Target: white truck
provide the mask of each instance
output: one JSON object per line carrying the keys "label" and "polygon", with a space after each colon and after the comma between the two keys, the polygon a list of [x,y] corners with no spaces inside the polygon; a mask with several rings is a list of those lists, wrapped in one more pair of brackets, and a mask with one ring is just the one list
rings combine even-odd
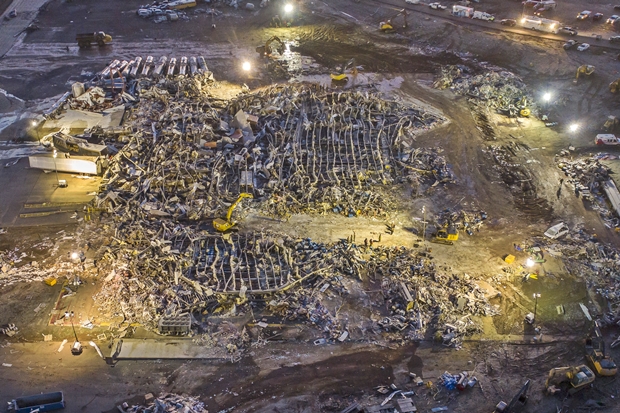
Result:
{"label": "white truck", "polygon": [[558,21],[531,16],[526,16],[518,20],[518,24],[523,28],[542,31],[556,34],[559,30],[560,24]]}
{"label": "white truck", "polygon": [[488,13],[480,11],[474,11],[473,15],[472,16],[473,19],[478,19],[488,21],[494,21],[496,17]]}
{"label": "white truck", "polygon": [[595,140],[595,144],[598,145],[619,145],[620,143],[620,139],[613,134],[597,134]]}
{"label": "white truck", "polygon": [[452,14],[456,16],[463,17],[472,17],[474,13],[474,9],[472,8],[458,5],[454,5],[452,9]]}

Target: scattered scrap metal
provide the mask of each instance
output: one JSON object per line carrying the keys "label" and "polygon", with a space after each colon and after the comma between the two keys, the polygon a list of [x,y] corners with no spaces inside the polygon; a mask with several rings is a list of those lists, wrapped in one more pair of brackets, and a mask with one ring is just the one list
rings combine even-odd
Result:
{"label": "scattered scrap metal", "polygon": [[195,397],[178,395],[169,393],[165,393],[154,399],[149,393],[145,405],[135,405],[129,406],[126,404],[117,407],[123,413],[209,413],[205,408],[204,403]]}

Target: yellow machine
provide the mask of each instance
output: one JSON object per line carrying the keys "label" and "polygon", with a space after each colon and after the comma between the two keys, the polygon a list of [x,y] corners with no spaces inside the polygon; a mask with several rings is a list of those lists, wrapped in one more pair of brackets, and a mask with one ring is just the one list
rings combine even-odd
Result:
{"label": "yellow machine", "polygon": [[581,75],[589,76],[593,74],[595,70],[595,66],[589,65],[582,65],[577,69],[575,81],[574,80],[575,84]]}
{"label": "yellow machine", "polygon": [[355,59],[353,58],[346,63],[341,66],[336,73],[329,74],[333,82],[347,83],[348,79],[348,75],[346,74],[347,69],[352,76],[356,76],[358,72],[355,63]]}
{"label": "yellow machine", "polygon": [[598,323],[595,321],[593,332],[586,340],[586,358],[592,366],[597,374],[601,376],[615,376],[617,372],[617,366],[611,357],[605,354],[605,345]]}
{"label": "yellow machine", "polygon": [[253,199],[253,195],[248,193],[241,193],[238,198],[229,208],[225,219],[218,218],[213,221],[213,225],[216,230],[220,232],[224,232],[232,228],[237,223],[232,221],[231,220],[232,214],[237,205],[245,198]]}
{"label": "yellow machine", "polygon": [[440,229],[435,233],[431,242],[452,245],[458,240],[459,234],[455,227],[451,225],[447,225]]}
{"label": "yellow machine", "polygon": [[402,28],[406,29],[408,26],[407,18],[408,14],[406,9],[401,9],[396,15],[389,19],[385,21],[380,22],[380,23],[379,27],[382,32],[387,33],[391,33],[395,32],[395,26],[392,21],[394,19],[402,15],[404,20]]}
{"label": "yellow machine", "polygon": [[567,394],[573,394],[585,388],[595,380],[595,376],[593,371],[585,365],[581,365],[576,367],[562,367],[551,369],[545,383],[545,387],[548,393],[552,394],[561,390],[557,386],[563,383],[571,383]]}
{"label": "yellow machine", "polygon": [[603,126],[603,129],[607,132],[614,132],[620,123],[620,119],[616,118],[616,116],[610,115],[609,115],[606,121]]}
{"label": "yellow machine", "polygon": [[610,82],[609,89],[610,87],[610,92],[615,94],[616,93],[620,90],[620,79],[616,79],[616,80],[611,83]]}
{"label": "yellow machine", "polygon": [[281,45],[276,49],[281,55],[284,48],[284,44],[279,37],[274,36],[266,41],[265,45],[259,46],[256,48],[256,52],[263,57],[270,57],[275,49],[272,49],[271,45],[274,41],[279,43]]}

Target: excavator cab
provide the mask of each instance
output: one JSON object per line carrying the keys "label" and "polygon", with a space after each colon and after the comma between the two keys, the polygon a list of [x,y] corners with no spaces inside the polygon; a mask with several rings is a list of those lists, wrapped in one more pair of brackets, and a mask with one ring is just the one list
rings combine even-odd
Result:
{"label": "excavator cab", "polygon": [[447,225],[438,230],[431,241],[435,243],[440,243],[450,245],[452,245],[458,240],[459,234],[455,227],[451,225]]}
{"label": "excavator cab", "polygon": [[225,219],[221,218],[218,218],[213,221],[213,227],[219,232],[225,232],[229,230],[237,223],[231,220],[232,214],[237,205],[245,198],[253,199],[253,195],[248,193],[241,193],[238,198],[229,208]]}
{"label": "excavator cab", "polygon": [[257,47],[256,52],[262,57],[270,57],[275,50],[270,46],[274,42],[279,42],[279,47],[275,49],[279,54],[283,53],[285,45],[278,36],[274,36],[267,40],[265,44]]}

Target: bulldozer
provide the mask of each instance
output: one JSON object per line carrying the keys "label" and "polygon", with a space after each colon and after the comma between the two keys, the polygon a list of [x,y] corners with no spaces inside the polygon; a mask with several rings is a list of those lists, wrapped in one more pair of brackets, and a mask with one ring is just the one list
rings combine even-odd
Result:
{"label": "bulldozer", "polygon": [[595,66],[589,65],[582,65],[577,69],[576,73],[576,77],[573,83],[577,83],[578,80],[581,75],[588,76],[592,75],[593,74],[595,70]]}
{"label": "bulldozer", "polygon": [[610,83],[609,88],[610,88],[610,92],[615,94],[616,93],[620,90],[620,78]]}
{"label": "bulldozer", "polygon": [[590,368],[584,365],[573,367],[560,367],[551,369],[545,383],[545,388],[549,394],[554,394],[561,391],[561,390],[558,386],[562,384],[569,383],[568,394],[571,395],[585,388],[595,380],[595,374]]}
{"label": "bulldozer", "polygon": [[[280,54],[282,54],[285,46],[279,37],[274,36],[267,40],[265,44],[260,46],[256,47],[256,52],[262,57],[270,57],[275,50]],[[278,48],[274,49],[270,46],[273,42],[277,42],[281,45]]]}
{"label": "bulldozer", "polygon": [[438,229],[431,240],[431,242],[449,245],[453,245],[458,240],[459,234],[457,229],[453,225],[446,224],[442,228]]}
{"label": "bulldozer", "polygon": [[347,73],[347,69],[351,75],[355,77],[358,73],[354,58],[343,64],[338,68],[337,67],[336,73],[331,73],[330,75],[332,82],[344,84],[344,83],[348,82],[348,77]]}
{"label": "bulldozer", "polygon": [[402,9],[395,15],[391,18],[385,21],[380,22],[379,28],[381,32],[388,33],[393,33],[396,31],[396,27],[393,23],[393,20],[402,15],[403,17],[403,24],[402,28],[407,29],[408,25],[407,19],[408,13],[406,9]]}
{"label": "bulldozer", "polygon": [[611,357],[605,353],[605,344],[597,321],[595,321],[593,329],[590,335],[586,338],[585,353],[586,358],[592,366],[597,374],[601,376],[615,376],[617,372],[617,366]]}
{"label": "bulldozer", "polygon": [[228,210],[227,214],[225,218],[218,218],[213,221],[213,227],[219,232],[225,232],[229,230],[237,224],[231,220],[232,214],[237,205],[245,198],[253,199],[253,195],[249,193],[241,193],[236,201],[232,203]]}

